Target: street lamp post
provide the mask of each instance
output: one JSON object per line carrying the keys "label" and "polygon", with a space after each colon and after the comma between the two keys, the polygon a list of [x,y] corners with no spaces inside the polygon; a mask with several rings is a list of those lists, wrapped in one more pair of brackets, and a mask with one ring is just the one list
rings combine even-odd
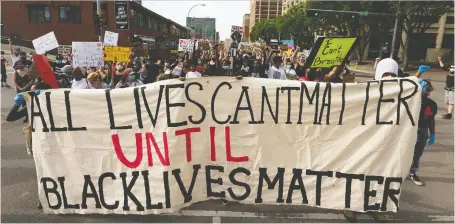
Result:
{"label": "street lamp post", "polygon": [[193,6],[192,6],[188,12],[188,16],[187,17],[191,16],[190,15],[191,10],[195,7],[200,6],[205,6],[205,4],[197,4]]}

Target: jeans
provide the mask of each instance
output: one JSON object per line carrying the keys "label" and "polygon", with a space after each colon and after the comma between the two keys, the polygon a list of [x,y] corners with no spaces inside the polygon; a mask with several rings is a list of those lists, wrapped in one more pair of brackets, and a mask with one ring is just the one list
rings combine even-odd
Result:
{"label": "jeans", "polygon": [[415,145],[413,159],[410,171],[411,174],[416,174],[417,170],[418,170],[419,166],[420,159],[424,151],[425,146],[427,145],[428,137],[428,128],[419,128],[418,130],[417,137],[417,141]]}

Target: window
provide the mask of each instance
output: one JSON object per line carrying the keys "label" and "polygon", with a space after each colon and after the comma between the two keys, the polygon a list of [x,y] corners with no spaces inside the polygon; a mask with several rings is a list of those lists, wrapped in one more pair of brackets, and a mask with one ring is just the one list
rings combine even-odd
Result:
{"label": "window", "polygon": [[59,11],[59,21],[65,23],[80,23],[81,21],[81,12],[80,7],[76,6],[60,6],[62,7],[58,7]]}
{"label": "window", "polygon": [[28,5],[29,21],[30,22],[36,22],[40,23],[49,22],[51,21],[50,12],[50,7],[49,7],[45,5]]}

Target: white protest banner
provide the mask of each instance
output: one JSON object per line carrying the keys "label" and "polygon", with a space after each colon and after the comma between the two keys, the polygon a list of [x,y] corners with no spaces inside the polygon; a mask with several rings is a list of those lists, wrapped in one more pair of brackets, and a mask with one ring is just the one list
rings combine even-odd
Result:
{"label": "white protest banner", "polygon": [[120,34],[108,31],[105,31],[104,44],[106,46],[117,46],[118,40],[118,35]]}
{"label": "white protest banner", "polygon": [[341,84],[246,78],[240,80],[224,77],[209,77],[182,81],[175,79],[162,81],[140,87],[109,90],[47,90],[28,100],[33,134],[33,148],[38,181],[39,197],[46,213],[151,214],[173,212],[197,202],[218,198],[249,204],[305,205],[331,209],[361,211],[397,211],[402,185],[411,165],[416,140],[421,98],[421,90],[416,78]]}
{"label": "white protest banner", "polygon": [[38,38],[33,40],[32,43],[37,54],[43,54],[58,47],[59,45],[55,36],[54,32],[53,31],[51,32],[46,34]]}
{"label": "white protest banner", "polygon": [[102,43],[98,42],[72,42],[72,50],[73,66],[76,67],[99,67],[104,66],[104,56]]}
{"label": "white protest banner", "polygon": [[[181,39],[179,40],[178,51],[187,52],[193,52],[194,44],[195,41],[191,39]],[[197,49],[197,44],[196,47]]]}
{"label": "white protest banner", "polygon": [[70,45],[59,45],[58,48],[58,54],[64,55],[68,55],[72,53],[72,46]]}

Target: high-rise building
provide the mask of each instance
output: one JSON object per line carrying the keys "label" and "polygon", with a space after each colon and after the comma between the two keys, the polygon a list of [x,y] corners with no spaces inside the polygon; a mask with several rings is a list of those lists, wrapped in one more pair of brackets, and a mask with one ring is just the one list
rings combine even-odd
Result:
{"label": "high-rise building", "polygon": [[216,19],[214,18],[203,18],[187,17],[186,22],[186,26],[194,29],[195,30],[196,38],[200,39],[204,39],[206,38],[210,40],[215,41],[216,37]]}
{"label": "high-rise building", "polygon": [[219,32],[216,32],[215,38],[215,42],[218,43],[220,40]]}
{"label": "high-rise building", "polygon": [[250,19],[250,14],[245,14],[243,17],[243,24],[242,22],[243,30],[243,35],[242,39],[245,41],[248,41],[249,37],[249,33],[250,29],[249,31]]}
{"label": "high-rise building", "polygon": [[283,0],[250,0],[250,24],[249,29],[252,29],[255,23],[259,21],[276,18],[282,14],[282,4]]}
{"label": "high-rise building", "polygon": [[284,14],[288,9],[297,4],[300,2],[304,2],[307,0],[283,0],[282,13]]}

